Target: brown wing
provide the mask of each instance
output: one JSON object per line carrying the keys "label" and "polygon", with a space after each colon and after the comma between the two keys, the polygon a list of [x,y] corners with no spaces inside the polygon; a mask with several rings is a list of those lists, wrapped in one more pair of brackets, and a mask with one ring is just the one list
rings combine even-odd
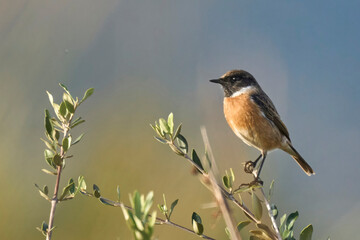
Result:
{"label": "brown wing", "polygon": [[287,129],[285,125],[281,120],[279,115],[274,105],[269,97],[263,92],[261,93],[263,94],[255,93],[251,95],[251,99],[258,105],[261,110],[269,120],[273,122],[276,127],[278,128],[280,132],[290,140],[289,134]]}

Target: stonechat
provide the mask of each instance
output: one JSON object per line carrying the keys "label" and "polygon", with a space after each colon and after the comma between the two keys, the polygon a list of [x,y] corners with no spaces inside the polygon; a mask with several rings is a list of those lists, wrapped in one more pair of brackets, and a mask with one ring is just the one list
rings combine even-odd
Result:
{"label": "stonechat", "polygon": [[308,176],[315,174],[313,170],[310,166],[295,149],[291,142],[288,131],[285,125],[281,120],[279,115],[274,105],[271,100],[261,88],[254,77],[249,73],[243,70],[232,70],[217,79],[210,80],[210,82],[221,84],[225,94],[224,101],[224,114],[227,121],[234,133],[248,145],[254,147],[260,151],[261,155],[253,162],[251,162],[251,172],[261,157],[262,159],[260,165],[255,173],[258,178],[268,151],[276,149],[280,149],[288,153],[299,165]]}

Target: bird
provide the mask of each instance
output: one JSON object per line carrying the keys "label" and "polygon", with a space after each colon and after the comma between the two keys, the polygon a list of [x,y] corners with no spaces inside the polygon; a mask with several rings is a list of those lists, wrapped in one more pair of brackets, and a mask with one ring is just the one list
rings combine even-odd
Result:
{"label": "bird", "polygon": [[[296,150],[293,145],[290,139],[289,133],[285,125],[282,121],[273,103],[266,93],[262,89],[254,77],[248,72],[244,70],[232,70],[227,72],[219,78],[210,80],[210,82],[220,84],[224,91],[224,97],[223,108],[226,121],[232,130],[244,143],[257,149],[261,152],[260,156],[254,161],[249,161],[245,166],[245,171],[252,173],[258,179],[268,152],[276,149],[280,149],[289,154],[298,164],[306,174],[310,176],[315,174],[312,168]],[[260,158],[262,159],[259,167],[254,171],[255,168]]]}

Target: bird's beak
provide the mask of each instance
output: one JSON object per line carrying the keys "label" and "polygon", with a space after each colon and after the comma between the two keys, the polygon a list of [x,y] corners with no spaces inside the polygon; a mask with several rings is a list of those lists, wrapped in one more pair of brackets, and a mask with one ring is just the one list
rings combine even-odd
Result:
{"label": "bird's beak", "polygon": [[215,79],[209,80],[211,82],[221,84],[222,83],[222,79],[220,77],[219,79]]}

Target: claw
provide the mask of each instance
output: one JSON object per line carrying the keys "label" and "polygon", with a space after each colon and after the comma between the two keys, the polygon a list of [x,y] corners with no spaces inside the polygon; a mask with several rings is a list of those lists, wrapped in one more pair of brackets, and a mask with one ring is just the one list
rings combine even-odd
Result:
{"label": "claw", "polygon": [[254,162],[250,161],[248,161],[245,163],[244,170],[246,173],[250,173],[250,175],[253,171],[255,166]]}
{"label": "claw", "polygon": [[256,177],[254,181],[249,184],[264,186],[263,185],[263,181],[258,177]]}

